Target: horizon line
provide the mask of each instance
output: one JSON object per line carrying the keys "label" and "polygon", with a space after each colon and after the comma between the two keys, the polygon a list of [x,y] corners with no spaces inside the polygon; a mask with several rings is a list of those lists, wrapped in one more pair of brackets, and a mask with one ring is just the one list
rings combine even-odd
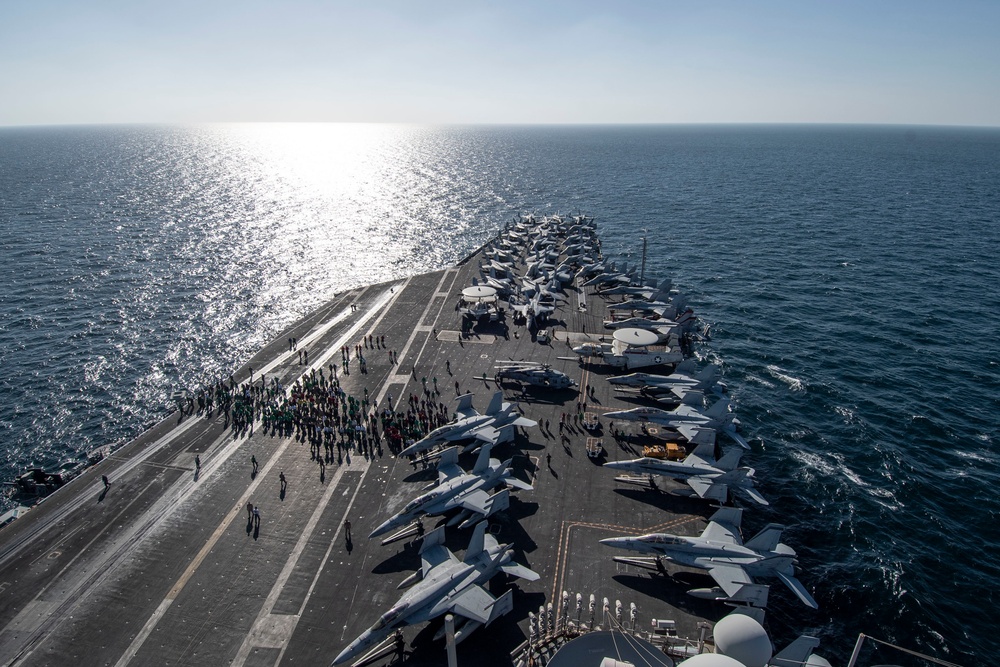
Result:
{"label": "horizon line", "polygon": [[771,127],[781,126],[840,127],[887,127],[977,129],[1000,129],[999,125],[897,122],[770,121],[638,122],[431,122],[399,121],[349,121],[263,120],[259,121],[134,121],[35,123],[0,125],[1,129],[36,128],[109,127],[185,127],[231,125],[365,125],[427,127],[443,128],[448,127],[650,127],[724,127],[746,126]]}

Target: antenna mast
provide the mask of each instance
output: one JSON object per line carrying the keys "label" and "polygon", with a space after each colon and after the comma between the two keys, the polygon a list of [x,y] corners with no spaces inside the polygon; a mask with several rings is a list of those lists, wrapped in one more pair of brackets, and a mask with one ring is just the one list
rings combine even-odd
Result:
{"label": "antenna mast", "polygon": [[642,254],[642,258],[640,276],[640,285],[644,286],[645,284],[644,278],[646,262],[647,250],[647,238],[646,234],[649,230],[643,229],[644,235],[642,239],[643,243]]}

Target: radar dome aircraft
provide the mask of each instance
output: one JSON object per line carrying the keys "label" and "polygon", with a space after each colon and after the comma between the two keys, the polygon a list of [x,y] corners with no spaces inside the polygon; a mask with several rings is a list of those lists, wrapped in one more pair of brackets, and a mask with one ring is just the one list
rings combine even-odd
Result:
{"label": "radar dome aircraft", "polygon": [[479,519],[488,517],[509,507],[509,490],[505,489],[492,495],[487,492],[500,484],[519,489],[532,490],[532,486],[514,477],[510,470],[512,459],[502,462],[489,456],[493,445],[488,443],[481,448],[476,465],[467,473],[456,464],[460,447],[452,447],[443,452],[438,465],[438,485],[407,503],[401,510],[374,529],[368,538],[373,538],[410,523],[424,515],[438,516],[456,509],[462,510],[447,522],[448,526],[458,525],[462,529]]}
{"label": "radar dome aircraft", "polygon": [[478,627],[487,625],[513,609],[512,590],[497,599],[482,586],[501,571],[530,581],[538,580],[539,574],[513,561],[510,545],[500,545],[494,537],[486,533],[486,521],[476,526],[463,560],[459,560],[444,544],[444,527],[439,527],[425,536],[420,551],[421,569],[403,581],[399,587],[414,585],[376,623],[358,637],[333,660],[333,665],[343,664],[379,643],[401,627],[425,622],[448,613],[454,614],[461,623],[455,633],[455,642],[459,643]]}
{"label": "radar dome aircraft", "polygon": [[607,365],[626,369],[665,364],[677,364],[683,360],[683,354],[678,350],[673,349],[659,350],[650,350],[646,347],[657,342],[658,336],[655,332],[634,328],[628,328],[615,331],[613,344],[588,342],[572,348],[573,352],[582,357],[600,356]]}
{"label": "radar dome aircraft", "polygon": [[653,476],[664,476],[684,481],[701,498],[723,503],[727,501],[730,487],[742,491],[756,502],[763,505],[769,504],[754,487],[752,467],[738,467],[743,451],[733,448],[719,459],[715,460],[715,431],[711,429],[699,429],[692,442],[698,445],[682,462],[646,457],[630,460],[604,463],[603,467],[630,473],[641,477],[617,477],[616,480],[628,483],[642,483],[653,487]]}
{"label": "radar dome aircraft", "polygon": [[706,570],[717,583],[719,588],[691,590],[687,592],[696,597],[742,603],[758,607],[766,607],[768,586],[755,584],[752,577],[777,577],[807,606],[816,609],[819,605],[794,574],[794,565],[797,561],[795,550],[778,542],[785,527],[778,524],[769,524],[755,536],[744,543],[740,532],[742,509],[726,507],[719,510],[712,516],[707,527],[698,537],[656,533],[633,537],[619,537],[599,540],[604,545],[638,552],[656,554],[654,558],[638,558],[616,557],[614,561],[646,568],[663,569],[659,559],[664,558],[680,565]]}
{"label": "radar dome aircraft", "polygon": [[554,389],[565,389],[575,387],[576,383],[567,374],[552,368],[547,364],[537,362],[497,361],[497,375],[502,379],[508,379],[532,385]]}
{"label": "radar dome aircraft", "polygon": [[481,414],[472,407],[473,394],[466,394],[457,398],[459,403],[455,413],[460,416],[451,422],[432,431],[425,437],[402,450],[399,455],[404,456],[414,455],[437,446],[472,439],[472,444],[465,447],[464,452],[477,447],[484,443],[495,444],[513,439],[513,427],[520,426],[530,427],[537,426],[537,422],[524,417],[514,409],[516,404],[503,402],[503,391],[496,391],[485,413]]}

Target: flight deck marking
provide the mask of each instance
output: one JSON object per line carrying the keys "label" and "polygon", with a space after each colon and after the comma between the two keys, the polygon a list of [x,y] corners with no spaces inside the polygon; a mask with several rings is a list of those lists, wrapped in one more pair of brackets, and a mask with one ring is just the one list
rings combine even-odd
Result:
{"label": "flight deck marking", "polygon": [[561,617],[562,596],[556,594],[563,590],[563,582],[565,578],[566,564],[569,557],[568,545],[572,529],[578,527],[614,531],[623,533],[639,535],[662,531],[664,529],[678,526],[703,518],[695,515],[682,515],[678,518],[647,528],[639,528],[616,525],[577,521],[573,522],[561,521],[559,543],[556,556],[556,570],[553,576],[553,586],[549,600],[556,600],[556,618]]}
{"label": "flight deck marking", "polygon": [[[277,663],[284,651],[314,587],[341,533],[342,522],[338,520],[337,527],[324,556],[314,576],[304,602],[296,615],[280,614],[271,614],[278,599],[298,563],[303,551],[312,538],[314,532],[345,472],[361,472],[361,476],[343,516],[344,520],[348,516],[365,477],[372,464],[366,459],[366,463],[359,467],[348,470],[343,466],[338,469],[310,517],[256,618],[231,664],[235,667],[243,665],[249,656],[252,649],[257,647],[281,649]],[[283,620],[279,623],[275,622],[276,617]]]}
{"label": "flight deck marking", "polygon": [[[418,332],[413,331],[403,348],[405,354],[416,337]],[[352,595],[351,602],[348,608],[353,608],[361,582],[360,577]],[[400,457],[393,457],[393,461],[389,475],[385,478],[388,480],[394,472],[400,461]],[[421,316],[419,321],[423,321],[423,319],[433,306],[433,302],[429,302]],[[380,514],[383,509],[385,494],[381,494],[383,499],[377,508],[376,515]],[[368,549],[364,555],[361,565],[362,570],[364,570],[368,555]],[[451,272],[445,271],[438,284],[441,285]],[[388,389],[388,382],[382,389],[379,395],[379,401]],[[342,642],[348,625],[344,624],[340,639]],[[439,317],[444,304],[442,303],[438,308],[438,315]],[[412,378],[408,374],[405,378],[404,385]],[[425,336],[424,346],[426,346],[427,338]],[[417,354],[418,361],[421,354]]]}
{"label": "flight deck marking", "polygon": [[[174,585],[118,661],[115,667],[125,667],[137,653],[160,620],[166,613],[173,602],[216,543],[237,515],[241,514],[253,493],[295,438],[288,438],[283,441],[235,506],[216,529],[183,574]],[[357,322],[345,332],[335,344],[311,366],[306,368],[303,375],[315,367],[320,367],[356,333],[366,321],[374,315],[375,309],[394,299],[393,290],[384,293],[372,308],[365,312]],[[227,457],[232,455],[244,441],[250,439],[248,437],[233,441],[240,444],[230,448]],[[316,332],[327,332],[335,322],[323,324]],[[334,318],[338,322],[348,315],[349,309]],[[317,336],[312,333],[304,337],[304,341],[315,340]],[[196,419],[189,423],[196,423]]]}
{"label": "flight deck marking", "polygon": [[[242,667],[254,646],[250,639],[259,638],[265,628],[281,628],[281,637],[273,637],[267,648],[280,648],[279,654],[275,664],[279,664],[287,648],[292,635],[308,603],[340,534],[343,523],[338,521],[338,526],[325,554],[302,601],[298,615],[284,615],[280,624],[275,625],[271,612],[287,581],[329,501],[337,484],[333,482],[324,494],[324,498],[315,511],[268,597],[248,635],[231,664],[234,667]],[[367,474],[373,467],[373,460],[366,459],[366,463],[343,516],[345,520],[353,506]],[[389,376],[376,397],[376,404],[381,404],[393,383],[392,378],[397,376]],[[418,333],[415,329],[403,349],[404,356]],[[373,331],[388,311],[387,307],[368,331]],[[356,585],[350,606],[352,609],[359,589]],[[420,320],[431,310],[432,302],[426,306]],[[402,292],[401,288],[393,297],[393,302]],[[394,457],[393,469],[399,460]],[[337,474],[341,476],[344,469],[340,468]],[[344,490],[344,496],[349,492],[349,488]],[[403,385],[410,379],[408,374]],[[404,289],[409,281],[403,284]]]}

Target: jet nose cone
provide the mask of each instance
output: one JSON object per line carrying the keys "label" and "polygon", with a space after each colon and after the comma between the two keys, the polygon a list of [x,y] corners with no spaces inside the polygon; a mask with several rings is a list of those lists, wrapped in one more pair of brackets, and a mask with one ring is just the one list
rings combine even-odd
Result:
{"label": "jet nose cone", "polygon": [[390,519],[380,525],[372,531],[368,537],[371,539],[382,535],[390,531],[394,526],[394,522]]}
{"label": "jet nose cone", "polygon": [[602,467],[605,467],[611,469],[624,469],[626,466],[625,462],[605,462]]}
{"label": "jet nose cone", "polygon": [[607,538],[599,540],[600,543],[607,546],[620,548],[625,547],[631,542],[631,538],[623,537],[619,537],[615,538]]}
{"label": "jet nose cone", "polygon": [[357,638],[340,653],[333,661],[331,665],[338,665],[351,660],[371,645],[374,638],[370,629]]}
{"label": "jet nose cone", "polygon": [[331,665],[338,665],[348,661],[355,656],[358,651],[358,647],[355,642],[350,645],[335,657]]}

